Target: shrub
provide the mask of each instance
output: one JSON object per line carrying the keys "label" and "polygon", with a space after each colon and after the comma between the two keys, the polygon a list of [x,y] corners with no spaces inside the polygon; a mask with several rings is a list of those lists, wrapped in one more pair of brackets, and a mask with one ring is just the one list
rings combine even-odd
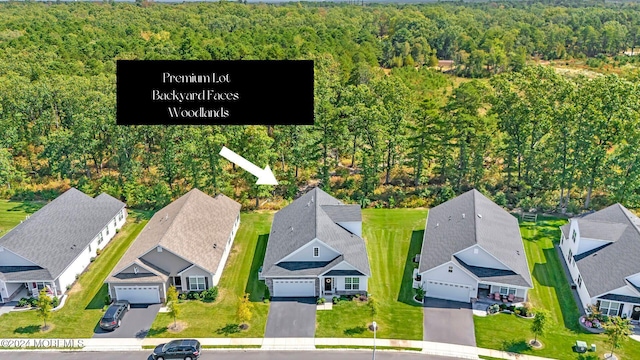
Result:
{"label": "shrub", "polygon": [[90,260],[91,263],[95,261],[96,257],[91,257]]}
{"label": "shrub", "polygon": [[218,295],[218,290],[217,286],[214,286],[201,293],[201,300],[203,301],[210,302],[214,302],[216,299]]}
{"label": "shrub", "polygon": [[104,299],[104,304],[107,305],[111,304],[111,299],[109,295],[106,295]]}
{"label": "shrub", "polygon": [[187,298],[187,294],[185,293],[181,293],[180,295],[179,293],[178,299],[181,300],[186,300]]}
{"label": "shrub", "polygon": [[80,276],[79,272],[78,274],[75,275],[75,279],[78,280]]}
{"label": "shrub", "polygon": [[190,300],[199,300],[201,297],[200,292],[194,291],[190,291],[187,295],[187,299]]}
{"label": "shrub", "polygon": [[51,302],[52,308],[55,308],[59,306],[60,302],[59,298],[56,295],[52,300]]}
{"label": "shrub", "polygon": [[425,295],[426,295],[426,290],[420,285],[416,290],[416,298],[418,301],[422,301],[423,300]]}
{"label": "shrub", "polygon": [[263,301],[263,303],[268,304],[269,304],[270,300],[268,298],[264,298]]}
{"label": "shrub", "polygon": [[18,301],[17,306],[18,307],[25,307],[30,304],[27,298],[22,298]]}
{"label": "shrub", "polygon": [[497,304],[493,304],[489,306],[488,310],[489,314],[493,314],[497,313],[500,309],[500,306]]}
{"label": "shrub", "polygon": [[71,285],[67,285],[66,288],[67,291],[71,289],[72,286]]}
{"label": "shrub", "polygon": [[318,298],[316,303],[319,305],[321,305],[325,303],[325,299],[322,297],[320,297]]}
{"label": "shrub", "polygon": [[506,309],[507,307],[507,305],[503,303],[499,304],[499,309],[502,311]]}
{"label": "shrub", "polygon": [[28,297],[28,302],[31,307],[36,307],[38,304],[38,299],[34,297],[30,297],[29,299]]}
{"label": "shrub", "polygon": [[98,256],[102,253],[102,249],[98,248],[97,250],[96,248],[96,256]]}
{"label": "shrub", "polygon": [[333,296],[332,300],[333,304],[337,304],[339,300],[340,299],[336,296]]}

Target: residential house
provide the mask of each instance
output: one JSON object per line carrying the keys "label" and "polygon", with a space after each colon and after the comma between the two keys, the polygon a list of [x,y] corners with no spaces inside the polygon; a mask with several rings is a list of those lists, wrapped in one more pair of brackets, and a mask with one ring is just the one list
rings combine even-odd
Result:
{"label": "residential house", "polygon": [[272,297],[309,297],[363,294],[367,293],[368,280],[371,274],[366,246],[362,237],[362,219],[360,206],[344,204],[318,188],[314,188],[275,214],[270,233],[260,278],[265,280]]}
{"label": "residential house", "polygon": [[500,299],[510,297],[514,301],[526,300],[528,290],[533,287],[530,273],[517,219],[478,191],[474,189],[431,209],[428,214],[418,269],[414,274],[414,287],[422,286],[426,291],[426,296],[436,298],[465,302],[492,297],[497,293]]}
{"label": "residential house", "polygon": [[627,317],[636,321],[640,320],[640,260],[640,218],[621,205],[615,204],[599,211],[571,219],[570,222],[561,227],[560,249],[571,276],[572,285],[577,291],[583,308],[587,309],[592,304],[598,307],[605,315]]}
{"label": "residential house", "polygon": [[181,293],[193,291],[200,292],[208,289],[218,284],[231,249],[240,221],[240,204],[222,194],[212,197],[197,189],[193,189],[167,206],[155,213],[114,268],[107,279],[109,294],[114,300],[126,300],[134,304],[160,303],[165,301],[167,289],[172,285]]}
{"label": "residential house", "polygon": [[62,296],[80,273],[82,273],[96,255],[97,250],[106,246],[125,222],[127,215],[125,204],[105,193],[93,198],[72,187],[30,216],[6,234],[0,238],[0,302],[12,301],[26,287],[29,295],[38,296],[40,289],[46,289],[51,296]]}

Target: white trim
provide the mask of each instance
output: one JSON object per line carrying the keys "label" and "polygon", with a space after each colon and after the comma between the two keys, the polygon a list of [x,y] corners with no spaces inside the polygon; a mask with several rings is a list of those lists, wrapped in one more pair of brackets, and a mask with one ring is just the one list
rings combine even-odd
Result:
{"label": "white trim", "polygon": [[328,245],[316,237],[310,241],[304,244],[300,247],[274,263],[274,264],[278,264],[285,261],[289,258],[300,252],[306,248],[311,244],[314,242],[318,242],[324,246],[338,254],[340,254],[337,256],[343,255],[343,253]]}
{"label": "white trim", "polygon": [[196,266],[196,265],[192,263],[192,264],[183,270],[177,273],[176,275],[181,275],[185,272],[189,270],[195,266]]}
{"label": "white trim", "polygon": [[[156,244],[148,250],[146,251],[141,255],[137,256],[135,260],[127,265],[128,266],[123,267],[116,272],[111,271],[113,272],[111,274],[117,275],[118,274],[141,259],[142,257],[155,250],[160,244]],[[193,263],[193,262],[186,259],[176,254],[172,251],[168,249],[165,247],[163,247],[163,252],[166,251],[188,263],[194,264]],[[137,236],[134,241],[134,242],[137,241]],[[148,224],[144,226],[146,227]],[[158,265],[153,264],[156,266]]]}
{"label": "white trim", "polygon": [[345,260],[342,260],[342,261],[336,264],[332,267],[328,269],[324,272],[318,275],[318,277],[324,276],[327,273],[332,270],[337,266],[344,263],[352,267],[352,269],[358,271],[362,273],[362,275],[357,275],[359,276],[363,276],[369,278],[370,276],[371,275],[367,275],[359,269],[354,266]]}

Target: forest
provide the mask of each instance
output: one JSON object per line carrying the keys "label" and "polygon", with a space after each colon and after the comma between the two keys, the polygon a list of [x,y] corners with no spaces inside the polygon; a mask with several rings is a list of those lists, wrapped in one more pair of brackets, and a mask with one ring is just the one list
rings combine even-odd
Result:
{"label": "forest", "polygon": [[[358,5],[319,3],[251,4],[223,1],[212,3],[0,3],[0,197],[16,199],[49,200],[71,185],[91,195],[104,191],[125,201],[130,207],[156,210],[195,186],[210,193],[226,193],[242,203],[244,209],[278,209],[310,186],[318,185],[338,198],[367,207],[416,207],[437,205],[475,186],[504,207],[575,213],[619,202],[630,208],[640,208],[640,58],[635,56],[640,38],[640,5],[628,4],[585,5],[575,1],[559,5],[521,2]],[[313,59],[315,64],[315,124],[311,126],[117,126],[115,119],[115,66],[117,59]],[[255,177],[217,155],[224,145],[260,166],[270,165],[280,182],[279,186],[256,186]],[[590,71],[560,71],[551,64],[567,66],[580,63]],[[449,67],[439,64],[441,60],[452,60]]]}

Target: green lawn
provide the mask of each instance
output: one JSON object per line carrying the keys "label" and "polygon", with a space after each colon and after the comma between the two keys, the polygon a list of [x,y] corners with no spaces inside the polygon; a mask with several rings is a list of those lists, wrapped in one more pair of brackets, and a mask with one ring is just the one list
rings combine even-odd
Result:
{"label": "green lawn", "polygon": [[[366,243],[372,274],[368,286],[368,290],[378,303],[378,313],[375,318],[379,328],[377,334],[379,338],[423,340],[423,322],[422,307],[413,301],[412,276],[414,265],[411,260],[420,250],[427,211],[422,209],[364,209],[363,214],[363,234]],[[317,312],[317,324],[316,337],[373,337],[373,333],[366,328],[374,320],[368,307],[356,302],[346,302],[335,306],[330,310]]]}
{"label": "green lawn", "polygon": [[[560,235],[559,226],[564,224],[566,220],[551,218],[539,218],[537,225],[520,225],[528,260],[534,283],[534,289],[529,292],[529,297],[534,307],[546,309],[551,313],[551,325],[546,335],[541,338],[544,347],[536,351],[528,347],[527,341],[532,338],[530,330],[531,320],[518,318],[512,315],[499,314],[487,317],[474,317],[477,345],[481,347],[562,359],[589,359],[590,354],[595,359],[596,355],[600,358],[611,348],[605,344],[606,336],[583,332],[577,323],[579,312],[565,276],[563,266],[554,246],[559,240]],[[630,339],[615,351],[619,359],[635,359],[640,352],[640,343]],[[576,340],[583,340],[589,344],[596,343],[598,350],[595,355],[590,353],[581,355],[573,352],[572,347]]]}
{"label": "green lawn", "polygon": [[[182,311],[178,319],[186,325],[185,329],[177,333],[168,332],[168,326],[172,324],[173,320],[167,313],[160,313],[156,318],[149,333],[149,337],[263,337],[266,323],[269,306],[261,301],[267,287],[262,282],[257,280],[257,270],[262,265],[272,218],[272,213],[241,213],[241,224],[235,239],[234,244],[219,285],[219,298],[213,303],[204,303],[200,301],[186,301],[181,304]],[[252,318],[249,329],[242,331],[238,331],[238,323],[236,314],[239,302],[239,297],[246,292],[250,293],[254,305]]]}
{"label": "green lawn", "polygon": [[[102,283],[109,273],[144,226],[148,217],[141,213],[130,211],[126,224],[111,242],[106,246],[104,250],[80,277],[68,293],[68,298],[64,307],[60,310],[53,313],[49,323],[53,325],[52,329],[44,333],[39,330],[43,322],[37,315],[35,311],[11,312],[0,317],[0,337],[6,338],[13,337],[69,338],[84,338],[91,337],[102,315],[102,309],[107,291],[107,287]],[[1,205],[7,205],[3,201]],[[4,219],[4,214],[0,217]]]}
{"label": "green lawn", "polygon": [[3,200],[0,200],[0,237],[17,225],[28,215],[33,213],[42,207],[44,204],[32,202],[19,202]]}

